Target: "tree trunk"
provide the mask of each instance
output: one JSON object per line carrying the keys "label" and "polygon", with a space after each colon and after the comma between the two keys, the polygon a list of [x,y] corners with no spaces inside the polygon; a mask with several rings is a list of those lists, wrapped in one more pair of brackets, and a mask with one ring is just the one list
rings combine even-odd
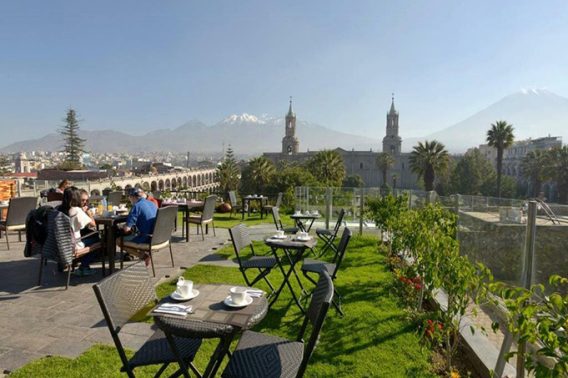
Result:
{"label": "tree trunk", "polygon": [[432,166],[428,166],[425,171],[424,176],[425,191],[432,191],[435,178],[435,174],[434,170]]}

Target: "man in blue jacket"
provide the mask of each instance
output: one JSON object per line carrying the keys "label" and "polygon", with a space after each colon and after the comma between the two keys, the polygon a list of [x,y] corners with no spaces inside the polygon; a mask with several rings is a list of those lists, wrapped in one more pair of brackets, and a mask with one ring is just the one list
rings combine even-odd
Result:
{"label": "man in blue jacket", "polygon": [[128,196],[131,203],[132,207],[122,230],[125,235],[131,235],[117,239],[117,244],[130,254],[132,254],[144,259],[147,265],[149,264],[149,256],[140,248],[139,244],[146,244],[150,242],[150,235],[153,231],[157,213],[157,208],[153,203],[144,198],[144,191],[138,188],[133,188],[128,191]]}

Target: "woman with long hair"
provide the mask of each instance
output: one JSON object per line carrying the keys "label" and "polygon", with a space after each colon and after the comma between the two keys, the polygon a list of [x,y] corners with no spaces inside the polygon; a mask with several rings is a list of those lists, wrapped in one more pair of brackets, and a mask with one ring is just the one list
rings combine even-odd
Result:
{"label": "woman with long hair", "polygon": [[[81,191],[75,187],[69,187],[64,190],[62,203],[58,210],[70,217],[71,225],[76,245],[75,248],[83,248],[100,241],[98,234],[94,234],[94,235],[81,240],[81,231],[96,226],[95,220],[90,212],[86,212],[83,210],[81,198]],[[90,264],[96,256],[92,252],[80,258],[81,265],[78,270],[74,272],[75,275],[84,276],[91,275],[95,273],[90,267]]]}

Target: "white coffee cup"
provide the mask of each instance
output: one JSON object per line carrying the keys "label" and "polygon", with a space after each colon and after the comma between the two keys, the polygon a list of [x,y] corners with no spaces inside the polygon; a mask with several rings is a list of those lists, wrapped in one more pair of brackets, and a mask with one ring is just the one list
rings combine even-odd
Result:
{"label": "white coffee cup", "polygon": [[235,304],[239,305],[240,304],[244,303],[246,298],[246,288],[242,287],[232,287],[230,290],[231,301]]}
{"label": "white coffee cup", "polygon": [[276,236],[281,237],[283,237],[285,233],[284,234],[284,230],[277,230],[276,232]]}
{"label": "white coffee cup", "polygon": [[188,297],[193,291],[193,282],[189,280],[185,280],[183,277],[179,277],[179,278],[176,285],[176,294],[177,294],[182,297]]}
{"label": "white coffee cup", "polygon": [[300,232],[300,237],[303,239],[307,239],[308,237],[308,233],[306,232]]}

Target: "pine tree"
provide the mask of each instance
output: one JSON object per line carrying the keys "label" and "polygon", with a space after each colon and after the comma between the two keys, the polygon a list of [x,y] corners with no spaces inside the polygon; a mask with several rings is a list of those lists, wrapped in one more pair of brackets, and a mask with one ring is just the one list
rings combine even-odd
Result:
{"label": "pine tree", "polygon": [[69,170],[82,168],[81,159],[83,151],[85,153],[84,147],[85,139],[79,138],[79,123],[76,117],[76,113],[74,109],[70,108],[65,119],[64,120],[65,124],[59,131],[64,140],[64,146],[63,151],[65,154],[65,160],[61,167],[63,169]]}
{"label": "pine tree", "polygon": [[227,150],[223,161],[218,167],[218,173],[220,184],[221,189],[225,195],[228,199],[228,192],[237,189],[239,185],[240,177],[240,171],[231,146],[229,146]]}

